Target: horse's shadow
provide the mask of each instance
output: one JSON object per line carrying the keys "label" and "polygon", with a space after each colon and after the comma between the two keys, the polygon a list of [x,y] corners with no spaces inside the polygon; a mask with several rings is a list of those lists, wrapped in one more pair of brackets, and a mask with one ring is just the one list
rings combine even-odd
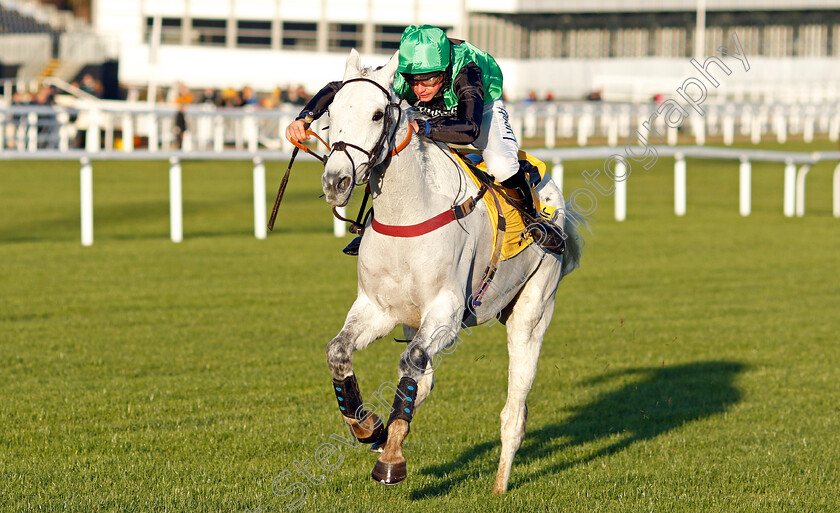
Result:
{"label": "horse's shadow", "polygon": [[[732,384],[736,376],[746,368],[744,364],[726,361],[709,361],[667,367],[635,368],[606,373],[577,385],[587,387],[618,378],[631,378],[631,382],[600,395],[588,403],[576,408],[561,421],[547,424],[532,431],[528,430],[522,445],[516,456],[509,489],[514,489],[533,478],[554,473],[616,453],[640,441],[648,440],[693,421],[724,412],[741,398],[741,392]],[[452,461],[423,468],[420,473],[440,477],[439,483],[411,493],[413,500],[445,495],[460,482],[492,473],[496,466],[487,453],[495,452],[500,442],[496,439],[469,447]],[[522,470],[527,464],[537,469],[526,475]],[[588,444],[595,446],[591,451],[578,450]],[[473,461],[482,459],[486,462],[478,465],[468,465]],[[558,458],[559,452],[566,452],[568,456]],[[574,457],[581,452],[586,452],[586,456]]]}

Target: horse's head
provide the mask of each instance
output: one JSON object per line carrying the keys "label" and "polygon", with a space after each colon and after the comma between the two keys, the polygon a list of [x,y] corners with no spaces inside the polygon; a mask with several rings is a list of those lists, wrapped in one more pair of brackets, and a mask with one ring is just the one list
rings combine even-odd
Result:
{"label": "horse's head", "polygon": [[329,108],[330,122],[329,137],[332,150],[326,164],[321,184],[327,201],[332,206],[344,206],[349,202],[355,184],[363,182],[375,166],[381,163],[387,158],[399,113],[398,100],[392,88],[398,61],[397,52],[384,67],[374,69],[361,67],[359,54],[354,48],[348,57],[343,80],[344,84],[335,96]]}

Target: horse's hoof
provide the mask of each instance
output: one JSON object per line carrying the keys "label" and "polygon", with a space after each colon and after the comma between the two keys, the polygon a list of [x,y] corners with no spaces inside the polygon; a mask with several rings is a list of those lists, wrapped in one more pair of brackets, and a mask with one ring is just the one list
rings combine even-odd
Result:
{"label": "horse's hoof", "polygon": [[405,480],[407,476],[407,471],[406,462],[404,461],[394,464],[377,461],[372,472],[372,479],[377,482],[388,485],[395,485]]}

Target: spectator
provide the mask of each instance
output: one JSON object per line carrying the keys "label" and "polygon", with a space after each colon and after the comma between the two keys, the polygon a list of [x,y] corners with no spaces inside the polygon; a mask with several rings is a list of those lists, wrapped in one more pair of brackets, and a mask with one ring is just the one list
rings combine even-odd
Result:
{"label": "spectator", "polygon": [[273,95],[271,96],[264,97],[260,100],[259,105],[264,108],[269,109],[277,107],[278,105],[276,98]]}
{"label": "spectator", "polygon": [[280,87],[276,87],[272,92],[270,98],[272,107],[278,107],[283,104],[283,100],[284,92]]}
{"label": "spectator", "polygon": [[180,149],[183,147],[183,140],[187,131],[187,127],[185,113],[186,104],[187,105],[193,102],[194,97],[191,91],[183,84],[178,84],[178,95],[176,99],[176,104],[178,109],[173,130],[176,138],[176,147]]}
{"label": "spectator", "polygon": [[215,89],[209,87],[204,89],[201,98],[200,103],[209,105],[213,105],[217,106],[220,104],[220,100],[218,93]]}
{"label": "spectator", "polygon": [[42,86],[35,95],[32,99],[32,105],[44,105],[51,106],[55,104],[54,94],[52,88],[47,86]]}
{"label": "spectator", "polygon": [[305,91],[302,85],[298,85],[296,88],[292,89],[290,88],[288,92],[288,102],[297,105],[305,105],[309,101],[310,97]]}
{"label": "spectator", "polygon": [[91,74],[88,73],[83,76],[81,84],[79,84],[79,88],[83,91],[98,98],[101,98],[102,92],[102,87],[101,83],[93,78]]}
{"label": "spectator", "polygon": [[[20,91],[15,91],[12,96],[12,100],[11,104],[14,106],[27,105],[30,103],[31,98],[28,93],[24,93]],[[14,127],[14,130],[21,122],[22,114],[18,113],[13,114],[11,119],[12,121],[10,127]],[[14,137],[9,137],[9,142],[13,141]]]}
{"label": "spectator", "polygon": [[193,93],[183,84],[179,83],[177,86],[178,93],[176,99],[176,104],[180,106],[188,104],[193,103],[194,99]]}
{"label": "spectator", "polygon": [[280,102],[283,103],[291,103],[291,87],[286,87],[285,89],[281,88],[278,87],[280,94]]}
{"label": "spectator", "polygon": [[302,85],[298,85],[296,89],[296,94],[300,101],[299,105],[304,105],[311,99],[311,95],[307,93]]}
{"label": "spectator", "polygon": [[252,88],[246,85],[242,90],[241,95],[241,102],[240,106],[244,107],[249,106],[257,106],[259,103],[258,99]]}
{"label": "spectator", "polygon": [[300,100],[297,94],[297,93],[296,89],[292,89],[291,86],[286,92],[286,100],[288,103],[292,103],[294,105],[298,105],[300,104]]}
{"label": "spectator", "polygon": [[241,99],[239,95],[233,88],[228,88],[223,90],[221,94],[221,107],[237,107],[241,105]]}

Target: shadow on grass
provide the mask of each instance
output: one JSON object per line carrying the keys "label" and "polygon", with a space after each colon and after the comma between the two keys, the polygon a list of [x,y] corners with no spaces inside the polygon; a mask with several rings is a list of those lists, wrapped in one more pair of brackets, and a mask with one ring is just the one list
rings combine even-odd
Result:
{"label": "shadow on grass", "polygon": [[[633,381],[600,395],[590,402],[572,410],[570,415],[532,431],[526,430],[525,439],[514,460],[510,489],[514,489],[530,479],[558,472],[614,454],[636,443],[654,438],[691,422],[724,412],[741,398],[741,393],[733,384],[735,377],[746,368],[744,364],[725,361],[711,361],[666,367],[634,368],[607,373],[577,385],[585,387],[604,383],[617,378],[628,378]],[[487,462],[487,469],[469,465],[473,460],[489,459],[489,453],[497,453],[500,440],[475,445],[467,449],[453,461],[420,469],[421,474],[444,477],[436,485],[411,492],[412,499],[422,499],[445,495],[461,482],[477,477],[478,473],[493,475],[497,462]],[[544,462],[529,477],[517,472],[526,462]],[[588,454],[578,458],[559,456],[566,451],[570,454],[584,452]],[[582,447],[591,444],[594,450],[581,452]],[[488,482],[488,493],[493,483]]]}

